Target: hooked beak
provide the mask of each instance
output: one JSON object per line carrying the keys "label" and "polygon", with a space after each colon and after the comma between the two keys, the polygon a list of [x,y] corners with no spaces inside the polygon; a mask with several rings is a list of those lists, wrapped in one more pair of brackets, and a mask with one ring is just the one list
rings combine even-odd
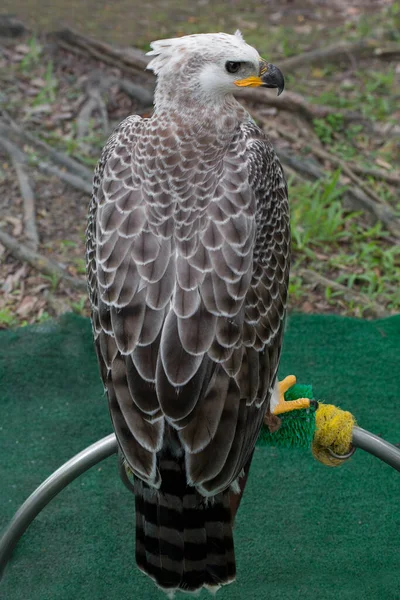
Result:
{"label": "hooked beak", "polygon": [[274,65],[262,60],[260,62],[260,66],[259,77],[251,76],[245,79],[234,81],[235,85],[242,87],[257,87],[278,88],[278,96],[284,91],[284,78],[282,72]]}

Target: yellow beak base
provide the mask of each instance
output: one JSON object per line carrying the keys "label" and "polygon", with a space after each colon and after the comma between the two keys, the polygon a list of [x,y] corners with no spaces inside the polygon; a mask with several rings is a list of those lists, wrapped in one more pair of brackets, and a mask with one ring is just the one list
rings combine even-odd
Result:
{"label": "yellow beak base", "polygon": [[234,83],[239,87],[259,87],[263,85],[263,82],[261,78],[256,76],[250,76],[250,77],[240,80],[235,81]]}

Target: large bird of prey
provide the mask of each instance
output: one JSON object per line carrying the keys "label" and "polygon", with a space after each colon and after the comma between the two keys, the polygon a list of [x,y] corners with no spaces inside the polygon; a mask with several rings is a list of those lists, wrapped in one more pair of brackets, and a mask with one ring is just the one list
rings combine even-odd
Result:
{"label": "large bird of prey", "polygon": [[135,479],[136,513],[136,557],[138,566],[168,592],[217,588],[236,579],[232,529],[234,517],[243,491],[258,434],[265,416],[280,410],[281,396],[277,382],[288,282],[290,241],[287,189],[282,168],[268,139],[233,96],[240,86],[260,86],[284,89],[281,71],[263,59],[237,34],[203,34],[153,42],[149,67],[157,76],[154,114],[147,119],[131,115],[118,126],[106,144],[96,170],[87,231],[87,269],[95,343],[120,451]]}

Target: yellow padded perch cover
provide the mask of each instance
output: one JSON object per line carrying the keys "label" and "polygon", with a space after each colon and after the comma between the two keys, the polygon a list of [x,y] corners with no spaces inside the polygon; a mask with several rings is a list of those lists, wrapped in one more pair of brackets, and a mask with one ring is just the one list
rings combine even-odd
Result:
{"label": "yellow padded perch cover", "polygon": [[312,452],[315,458],[327,466],[337,466],[342,465],[345,459],[338,459],[331,455],[328,449],[339,455],[345,455],[349,453],[351,449],[352,434],[353,428],[356,424],[354,416],[350,412],[342,410],[334,405],[319,403],[319,407],[315,414],[316,418],[316,428],[312,444]]}

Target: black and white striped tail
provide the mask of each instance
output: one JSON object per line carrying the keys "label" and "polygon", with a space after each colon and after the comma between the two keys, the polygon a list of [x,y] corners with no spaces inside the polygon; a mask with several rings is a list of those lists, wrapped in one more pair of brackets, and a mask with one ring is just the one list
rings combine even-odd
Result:
{"label": "black and white striped tail", "polygon": [[187,486],[183,464],[177,459],[168,460],[164,458],[159,465],[162,479],[161,489],[156,490],[136,477],[135,484],[136,510],[136,560],[140,569],[147,574],[162,588],[167,592],[178,590],[193,592],[200,589],[204,586],[216,589],[220,586],[232,582],[236,574],[229,490],[219,494],[210,499],[205,499],[193,487]]}

